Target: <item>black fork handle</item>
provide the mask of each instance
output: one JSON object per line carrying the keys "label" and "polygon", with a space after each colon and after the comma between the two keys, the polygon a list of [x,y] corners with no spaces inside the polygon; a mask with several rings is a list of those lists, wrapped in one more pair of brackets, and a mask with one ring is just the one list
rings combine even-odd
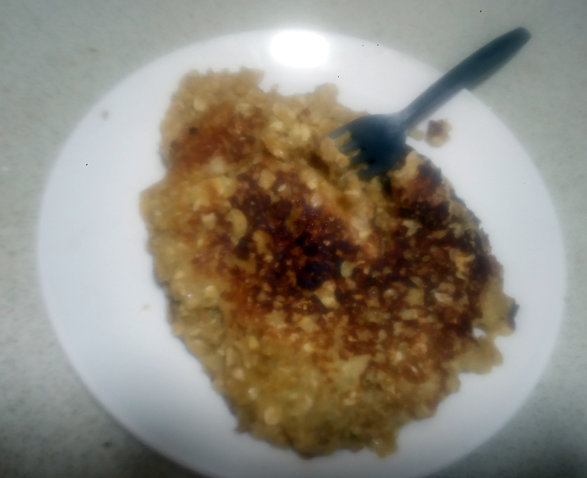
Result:
{"label": "black fork handle", "polygon": [[403,123],[407,129],[414,125],[429,113],[452,97],[462,89],[471,87],[497,70],[513,57],[530,38],[530,34],[525,28],[519,27],[497,38],[479,49],[456,66],[432,85],[410,104],[400,113]]}

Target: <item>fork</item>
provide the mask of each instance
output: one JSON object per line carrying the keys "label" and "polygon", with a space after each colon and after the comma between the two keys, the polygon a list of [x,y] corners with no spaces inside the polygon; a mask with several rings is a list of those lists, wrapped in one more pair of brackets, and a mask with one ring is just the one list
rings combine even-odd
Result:
{"label": "fork", "polygon": [[472,87],[494,72],[512,58],[530,38],[530,34],[525,28],[519,27],[499,37],[477,50],[434,83],[404,109],[394,114],[387,115],[381,114],[362,116],[331,132],[329,136],[335,139],[349,132],[349,139],[338,147],[344,154],[355,152],[350,160],[352,164],[366,164],[367,168],[359,169],[358,174],[361,179],[367,179],[391,169],[405,153],[407,132],[428,114],[446,102],[462,89]]}

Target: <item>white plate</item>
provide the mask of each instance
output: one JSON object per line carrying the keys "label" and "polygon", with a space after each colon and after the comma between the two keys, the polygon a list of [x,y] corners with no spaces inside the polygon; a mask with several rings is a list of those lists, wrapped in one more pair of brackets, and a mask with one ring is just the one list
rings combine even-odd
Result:
{"label": "white plate", "polygon": [[434,115],[449,120],[453,128],[450,142],[438,150],[416,143],[416,147],[435,161],[454,184],[458,193],[481,219],[499,260],[504,264],[506,289],[521,305],[515,334],[498,342],[506,361],[487,376],[462,375],[462,389],[442,403],[435,417],[409,425],[401,431],[398,453],[382,460],[370,452],[341,452],[329,457],[306,460],[233,431],[236,423],[220,396],[215,393],[197,361],[171,333],[166,317],[165,296],[153,280],[152,260],[145,248],[146,232],[139,213],[139,192],[160,178],[164,171],[158,154],[159,124],[181,76],[193,69],[256,67],[266,71],[264,86],[277,84],[283,93],[306,91],[325,81],[339,85],[341,102],[353,108],[386,113],[399,109],[438,76],[435,71],[402,54],[368,42],[337,35],[301,32],[253,32],[214,39],[174,52],[130,76],[96,104],[73,132],[52,172],[42,204],[38,248],[42,288],[56,332],[76,371],[101,404],[133,434],[159,452],[194,470],[222,477],[273,477],[316,476],[348,477],[363,476],[421,476],[436,470],[467,454],[502,427],[532,391],[552,351],[562,314],[565,274],[562,242],[551,201],[532,162],[507,128],[467,91],[460,94]]}

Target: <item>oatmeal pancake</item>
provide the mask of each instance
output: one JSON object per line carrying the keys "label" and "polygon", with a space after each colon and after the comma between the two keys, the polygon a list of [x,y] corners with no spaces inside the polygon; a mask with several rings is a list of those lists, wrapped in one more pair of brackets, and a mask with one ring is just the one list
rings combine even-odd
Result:
{"label": "oatmeal pancake", "polygon": [[358,115],[338,104],[334,86],[321,86],[312,93],[287,97],[259,89],[260,73],[246,69],[237,73],[191,73],[182,81],[162,125],[162,155],[168,170],[165,177],[142,194],[142,210],[149,232],[149,247],[154,257],[157,277],[167,292],[172,328],[198,358],[239,420],[239,429],[307,456],[327,454],[341,448],[356,450],[367,446],[382,456],[395,450],[398,430],[407,422],[433,415],[440,401],[459,387],[459,372],[486,372],[502,360],[493,339],[513,330],[514,301],[503,293],[502,268],[491,252],[488,239],[477,220],[433,163],[409,149],[398,167],[383,176],[362,182],[327,133]]}

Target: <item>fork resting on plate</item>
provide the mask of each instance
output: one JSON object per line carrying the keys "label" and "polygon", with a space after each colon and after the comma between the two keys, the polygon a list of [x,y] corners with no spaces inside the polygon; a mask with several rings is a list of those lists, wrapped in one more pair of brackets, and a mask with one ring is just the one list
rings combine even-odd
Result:
{"label": "fork resting on plate", "polygon": [[347,133],[351,136],[339,149],[344,153],[356,152],[351,158],[351,164],[365,163],[367,167],[358,171],[359,176],[364,180],[391,169],[405,153],[407,132],[429,113],[447,101],[462,89],[474,86],[506,63],[531,38],[529,33],[525,28],[519,27],[495,39],[472,54],[439,79],[405,108],[398,113],[387,115],[382,114],[362,116],[330,133],[330,137],[337,138]]}

